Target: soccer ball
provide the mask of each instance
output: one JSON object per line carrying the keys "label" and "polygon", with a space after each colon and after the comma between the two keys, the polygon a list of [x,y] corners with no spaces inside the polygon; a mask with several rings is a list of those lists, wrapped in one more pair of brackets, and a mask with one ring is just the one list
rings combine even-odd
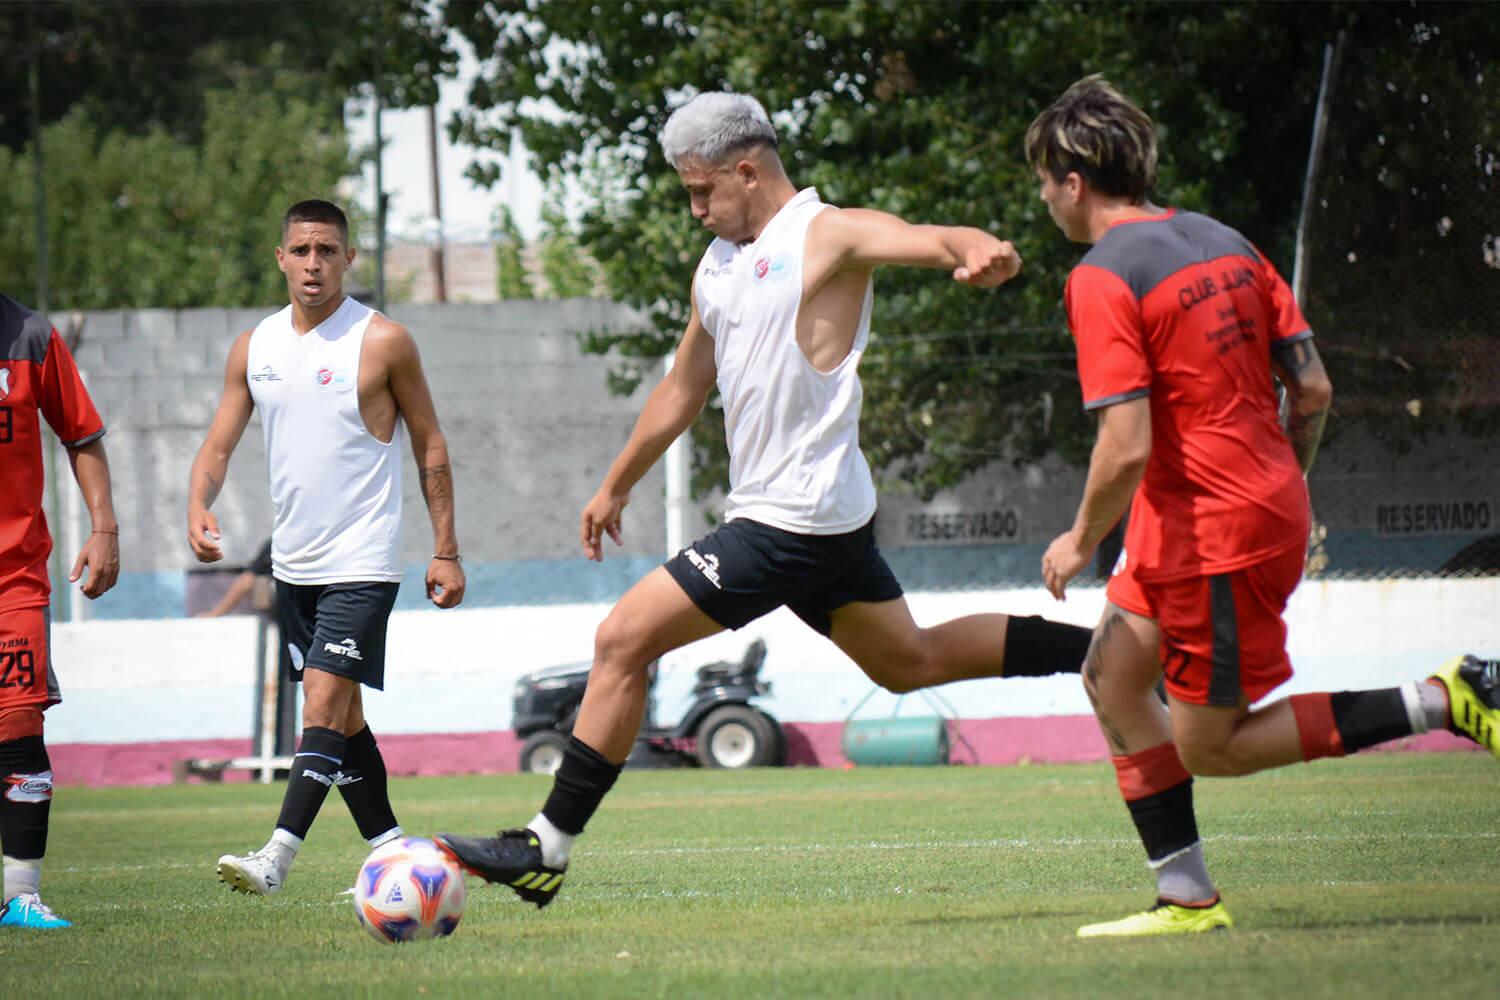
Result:
{"label": "soccer ball", "polygon": [[441,937],[451,934],[458,925],[466,905],[466,884],[462,870],[444,855],[430,839],[410,837],[389,842],[373,851],[361,866],[354,889],[353,901],[360,923],[379,942],[392,943]]}

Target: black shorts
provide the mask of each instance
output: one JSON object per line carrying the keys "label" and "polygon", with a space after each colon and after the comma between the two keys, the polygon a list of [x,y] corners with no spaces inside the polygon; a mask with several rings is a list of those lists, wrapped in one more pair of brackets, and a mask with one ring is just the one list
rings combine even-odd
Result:
{"label": "black shorts", "polygon": [[382,690],[387,624],[400,584],[391,582],[362,582],[308,585],[293,584],[278,580],[274,589],[282,639],[290,656],[289,677],[299,682],[304,668],[316,669],[354,680],[374,689]]}
{"label": "black shorts", "polygon": [[730,520],[665,563],[665,568],[698,608],[723,627],[734,630],[783,605],[826,637],[831,630],[830,612],[850,603],[891,601],[902,596],[901,587],[875,544],[872,522],[850,533],[834,535],[796,534],[746,519]]}

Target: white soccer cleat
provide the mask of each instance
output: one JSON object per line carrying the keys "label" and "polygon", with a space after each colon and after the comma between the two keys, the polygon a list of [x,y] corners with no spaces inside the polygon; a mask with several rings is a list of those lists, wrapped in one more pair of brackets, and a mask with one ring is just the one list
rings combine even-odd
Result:
{"label": "white soccer cleat", "polygon": [[220,881],[226,883],[234,891],[260,895],[274,895],[280,891],[287,873],[267,852],[257,851],[245,856],[224,855],[218,860],[217,871]]}

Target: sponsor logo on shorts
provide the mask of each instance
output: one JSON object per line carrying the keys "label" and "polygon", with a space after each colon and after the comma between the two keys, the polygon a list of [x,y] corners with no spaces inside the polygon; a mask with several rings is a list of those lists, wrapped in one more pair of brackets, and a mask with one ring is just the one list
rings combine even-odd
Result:
{"label": "sponsor logo on shorts", "polygon": [[348,659],[357,661],[362,660],[362,652],[358,649],[356,640],[351,637],[343,640],[341,644],[330,642],[325,643],[324,650],[331,654],[344,657]]}
{"label": "sponsor logo on shorts", "polygon": [[701,555],[694,548],[690,547],[685,550],[685,555],[689,562],[717,589],[722,589],[719,572],[719,560],[717,555],[711,553],[706,556]]}

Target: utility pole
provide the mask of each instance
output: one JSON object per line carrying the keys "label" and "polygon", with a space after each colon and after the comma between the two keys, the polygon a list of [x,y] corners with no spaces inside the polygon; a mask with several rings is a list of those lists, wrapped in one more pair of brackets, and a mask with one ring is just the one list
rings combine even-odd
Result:
{"label": "utility pole", "polygon": [[434,278],[434,300],[439,303],[448,302],[445,271],[445,242],[440,187],[439,156],[436,109],[436,104],[426,107],[428,127],[432,191],[432,210],[436,225],[435,242],[430,251],[430,263]]}

